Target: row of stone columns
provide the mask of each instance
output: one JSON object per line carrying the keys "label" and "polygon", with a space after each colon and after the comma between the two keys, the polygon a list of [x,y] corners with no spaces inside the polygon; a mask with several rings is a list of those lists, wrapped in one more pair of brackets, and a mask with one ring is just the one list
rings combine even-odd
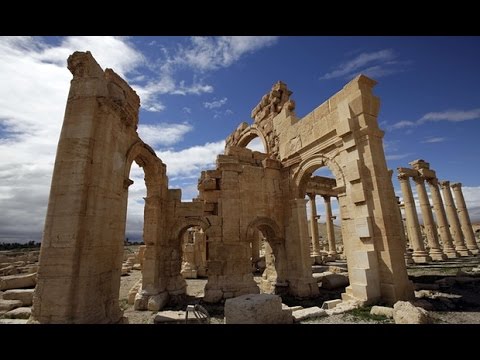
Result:
{"label": "row of stone columns", "polygon": [[[433,260],[439,261],[460,256],[467,256],[479,253],[463,195],[460,183],[455,183],[450,185],[449,181],[438,181],[433,170],[429,169],[429,164],[420,159],[410,163],[414,169],[398,168],[398,176],[403,196],[408,239],[413,250],[412,258],[417,263],[424,263]],[[430,250],[428,254],[425,250],[410,182],[411,177],[415,183],[424,225],[425,233]],[[433,209],[438,224],[435,223],[431,205],[425,187],[425,182],[428,183],[432,196]],[[450,189],[454,190],[456,206]],[[442,190],[445,204],[440,193],[439,184]],[[440,247],[439,236],[444,248]]]}
{"label": "row of stone columns", "polygon": [[[320,248],[318,228],[317,219],[320,217],[317,215],[316,204],[316,193],[306,193],[309,197],[310,201],[310,212],[311,221],[310,221],[312,241],[312,256],[321,256]],[[331,204],[331,197],[327,195],[320,195],[323,197],[325,206],[326,214],[326,228],[328,244],[328,256],[334,256],[337,254],[335,242],[335,236],[334,231],[333,218]]]}

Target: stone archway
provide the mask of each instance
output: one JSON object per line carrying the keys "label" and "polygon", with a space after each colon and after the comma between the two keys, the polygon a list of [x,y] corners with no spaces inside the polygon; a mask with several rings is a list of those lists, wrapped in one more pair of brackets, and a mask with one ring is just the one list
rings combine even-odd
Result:
{"label": "stone archway", "polygon": [[253,238],[256,234],[256,230],[260,231],[266,239],[265,258],[266,264],[266,268],[262,276],[262,280],[260,284],[261,291],[265,293],[283,294],[288,292],[288,280],[287,261],[285,247],[285,241],[281,234],[281,229],[275,221],[267,217],[257,217],[249,223],[246,232],[246,237],[247,241],[252,242]]}
{"label": "stone archway", "polygon": [[239,135],[239,137],[236,146],[242,147],[246,147],[252,140],[258,137],[261,140],[264,147],[265,153],[269,153],[269,148],[268,143],[266,137],[263,133],[262,131],[257,124],[252,124],[242,131]]}

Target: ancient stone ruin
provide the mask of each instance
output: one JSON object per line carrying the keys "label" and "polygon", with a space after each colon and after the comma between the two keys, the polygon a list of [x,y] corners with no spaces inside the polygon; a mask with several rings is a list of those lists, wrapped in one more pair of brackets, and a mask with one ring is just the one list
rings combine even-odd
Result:
{"label": "ancient stone ruin", "polygon": [[[413,297],[413,287],[407,276],[405,260],[406,240],[402,227],[402,219],[385,159],[382,140],[384,134],[377,122],[380,100],[371,91],[377,82],[362,75],[352,80],[341,90],[300,120],[295,114],[295,104],[285,83],[277,82],[252,111],[253,124],[243,123],[227,138],[224,154],[218,155],[215,169],[202,171],[198,183],[199,196],[191,202],[181,202],[181,190],[169,188],[165,165],[150,146],[142,141],[137,132],[140,99],[127,83],[111,69],[102,70],[90,52],[76,52],[68,58],[68,67],[73,75],[55,162],[33,303],[31,321],[42,323],[116,323],[123,319],[118,297],[122,264],[130,169],[134,160],[144,171],[147,191],[144,214],[144,251],[141,262],[142,280],[134,299],[136,310],[156,310],[185,295],[185,277],[209,276],[203,301],[213,303],[248,294],[258,294],[260,290],[253,278],[252,261],[258,257],[259,238],[265,241],[265,271],[261,291],[305,298],[318,296],[318,283],[312,275],[312,259],[319,258],[318,229],[312,225],[309,237],[306,206],[308,196],[313,205],[317,194],[325,199],[327,214],[328,256],[337,256],[330,204],[330,197],[338,198],[343,244],[343,252],[348,264],[349,284],[342,296],[342,300],[357,300],[367,304],[382,302],[390,305]],[[414,249],[413,257],[416,262],[443,258],[435,236],[426,222],[430,253],[426,253],[418,236],[418,219],[412,209],[408,176],[437,185],[430,169],[420,162],[411,169],[402,169],[399,176],[405,196],[408,237]],[[455,250],[444,226],[439,224],[446,255],[475,249],[467,236],[467,248],[455,237]],[[461,192],[456,191],[462,230],[469,226]],[[245,145],[258,136],[265,146],[265,153],[248,150]],[[331,170],[335,179],[312,176],[314,171],[325,166]],[[311,206],[311,219],[316,219],[315,206]]]}

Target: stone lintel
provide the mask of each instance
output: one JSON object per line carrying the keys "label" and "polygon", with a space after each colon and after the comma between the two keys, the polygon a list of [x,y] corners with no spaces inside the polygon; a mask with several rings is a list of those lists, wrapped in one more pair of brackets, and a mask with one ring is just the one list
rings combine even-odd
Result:
{"label": "stone lintel", "polygon": [[428,169],[430,168],[430,164],[424,160],[422,159],[418,159],[409,163],[410,167],[411,165],[413,169],[417,170],[424,169]]}

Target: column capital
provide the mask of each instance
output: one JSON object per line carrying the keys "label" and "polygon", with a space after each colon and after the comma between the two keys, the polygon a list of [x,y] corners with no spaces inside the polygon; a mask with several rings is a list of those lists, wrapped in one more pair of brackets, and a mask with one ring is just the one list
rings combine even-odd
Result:
{"label": "column capital", "polygon": [[331,198],[331,196],[329,195],[321,195],[323,198],[325,202],[330,202]]}
{"label": "column capital", "polygon": [[438,182],[439,184],[442,188],[449,187],[450,185],[450,181],[445,180],[441,180]]}
{"label": "column capital", "polygon": [[399,173],[398,173],[397,177],[399,181],[406,181],[404,180],[408,181],[410,176],[408,174],[401,172]]}
{"label": "column capital", "polygon": [[438,186],[439,182],[437,178],[429,178],[425,180],[431,185],[434,186]]}
{"label": "column capital", "polygon": [[423,176],[417,175],[419,176],[416,176],[412,177],[413,181],[417,184],[422,185],[424,183],[425,179]]}
{"label": "column capital", "polygon": [[307,196],[311,199],[314,200],[316,196],[316,193],[307,192]]}
{"label": "column capital", "polygon": [[457,189],[455,188],[461,189],[462,185],[462,183],[456,182],[457,183],[453,183],[449,186],[453,189]]}

